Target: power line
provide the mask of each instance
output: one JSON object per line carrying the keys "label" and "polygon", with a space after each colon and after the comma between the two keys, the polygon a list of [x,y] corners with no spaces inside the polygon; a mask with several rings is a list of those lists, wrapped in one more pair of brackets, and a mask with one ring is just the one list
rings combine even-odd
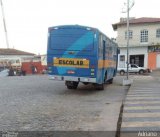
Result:
{"label": "power line", "polygon": [[7,48],[9,48],[9,45],[8,36],[6,24],[4,10],[2,0],[0,0],[2,13],[3,22],[5,34],[6,42]]}

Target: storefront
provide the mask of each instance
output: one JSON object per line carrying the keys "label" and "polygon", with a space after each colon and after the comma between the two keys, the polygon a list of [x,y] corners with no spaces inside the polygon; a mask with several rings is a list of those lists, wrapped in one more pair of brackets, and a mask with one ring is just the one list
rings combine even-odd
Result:
{"label": "storefront", "polygon": [[[132,64],[136,64],[141,67],[147,67],[148,65],[148,47],[130,47],[129,50],[129,63]],[[119,63],[118,62],[119,67],[126,67],[127,58],[127,54],[126,53],[127,49],[125,48],[120,48]]]}

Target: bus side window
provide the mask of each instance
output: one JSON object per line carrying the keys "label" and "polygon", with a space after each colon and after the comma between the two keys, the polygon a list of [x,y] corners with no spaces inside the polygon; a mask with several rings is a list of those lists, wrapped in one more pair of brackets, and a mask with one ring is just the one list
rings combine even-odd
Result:
{"label": "bus side window", "polygon": [[107,41],[103,40],[103,59],[107,58],[105,57],[106,49],[106,42]]}
{"label": "bus side window", "polygon": [[99,56],[101,57],[103,53],[103,48],[102,35],[100,35],[99,42]]}
{"label": "bus side window", "polygon": [[106,52],[106,56],[108,60],[109,57],[109,53],[110,41],[107,39]]}

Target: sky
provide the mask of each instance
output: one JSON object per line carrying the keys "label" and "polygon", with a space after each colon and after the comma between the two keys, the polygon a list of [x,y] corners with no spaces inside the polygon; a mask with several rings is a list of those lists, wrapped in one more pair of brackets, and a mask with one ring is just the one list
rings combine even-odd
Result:
{"label": "sky", "polygon": [[[47,49],[47,45],[48,27],[60,25],[75,25],[75,24],[88,26],[96,28],[100,30],[110,38],[116,38],[117,33],[113,31],[112,24],[119,22],[121,17],[127,17],[126,13],[122,13],[122,9],[127,0],[3,0],[3,6],[4,10],[9,42],[9,47],[28,52],[38,54],[46,54]],[[130,11],[130,17],[137,17],[135,18],[144,17],[156,17],[160,18],[160,7],[159,9],[160,1],[158,0],[134,0],[135,4]],[[0,8],[0,48],[7,48],[6,43],[3,22],[2,13]],[[132,2],[132,0],[129,1]]]}

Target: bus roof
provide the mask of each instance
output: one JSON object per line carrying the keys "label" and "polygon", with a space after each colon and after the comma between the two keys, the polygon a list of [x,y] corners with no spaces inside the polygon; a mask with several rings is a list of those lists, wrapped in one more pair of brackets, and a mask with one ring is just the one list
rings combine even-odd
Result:
{"label": "bus roof", "polygon": [[56,29],[60,29],[71,28],[72,29],[73,28],[77,29],[75,28],[81,29],[85,29],[90,30],[97,31],[108,38],[109,39],[113,42],[113,43],[118,44],[109,38],[109,37],[99,30],[99,29],[87,26],[77,25],[78,24],[74,25],[62,25],[49,27],[48,30],[49,32],[55,29],[56,31]]}
{"label": "bus roof", "polygon": [[49,27],[49,31],[55,29],[60,29],[58,28],[62,29],[69,28],[74,28],[85,29],[92,30],[97,31],[95,30],[100,31],[98,29],[91,27],[87,26],[75,25],[61,25],[59,26],[55,26]]}

